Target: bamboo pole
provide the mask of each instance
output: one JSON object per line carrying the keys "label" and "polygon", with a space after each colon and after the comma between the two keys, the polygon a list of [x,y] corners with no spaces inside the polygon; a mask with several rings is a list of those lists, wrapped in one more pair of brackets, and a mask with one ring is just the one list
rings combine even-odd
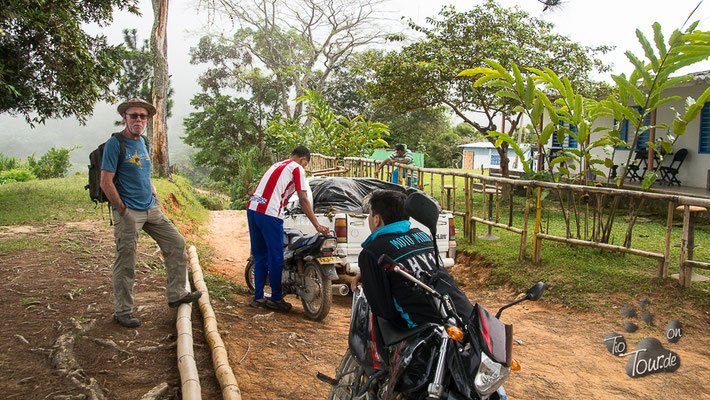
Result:
{"label": "bamboo pole", "polygon": [[679,281],[681,285],[686,288],[690,287],[691,278],[688,273],[685,262],[687,258],[688,242],[689,235],[690,215],[690,207],[685,204],[683,214],[683,227],[681,243],[681,249],[679,267],[680,267],[679,274]]}
{"label": "bamboo pole", "polygon": [[500,183],[496,182],[496,190],[495,197],[496,201],[495,205],[496,213],[495,222],[499,222],[499,215],[500,193],[499,184]]}
{"label": "bamboo pole", "polygon": [[491,219],[491,215],[489,215],[488,216],[486,204],[487,205],[486,186],[486,182],[484,180],[482,183],[482,210],[483,210],[482,214],[485,218],[487,215],[487,219]]}
{"label": "bamboo pole", "polygon": [[542,188],[538,188],[537,192],[536,201],[536,218],[534,230],[533,243],[533,262],[536,263],[540,261],[541,257],[541,242],[539,236],[541,225],[541,194]]}
{"label": "bamboo pole", "polygon": [[530,200],[531,188],[527,186],[526,191],[526,198],[525,207],[524,220],[523,227],[521,235],[521,242],[519,256],[518,260],[522,261],[525,257],[527,241],[528,223],[530,207]]}
{"label": "bamboo pole", "polygon": [[440,203],[443,209],[445,203],[444,202],[444,195],[445,187],[444,189],[445,183],[444,179],[445,177],[443,173],[441,174],[440,175],[440,183],[441,181],[440,194],[441,201]]}
{"label": "bamboo pole", "polygon": [[661,268],[657,276],[664,278],[668,278],[668,274],[670,262],[671,235],[674,212],[674,203],[669,201],[668,206],[668,212],[665,238],[664,257],[663,263],[661,264]]}
{"label": "bamboo pole", "polygon": [[622,252],[655,259],[662,260],[664,256],[663,254],[655,253],[626,247],[622,246],[591,242],[583,240],[570,238],[566,238],[539,233],[537,235],[540,239],[550,240],[564,243],[597,248]]}
{"label": "bamboo pole", "polygon": [[708,269],[710,270],[710,263],[707,263],[694,260],[685,260],[684,265],[689,268],[693,268]]}
{"label": "bamboo pole", "polygon": [[471,220],[474,221],[487,225],[503,229],[520,234],[522,234],[522,229],[491,221],[481,218],[473,216],[472,215]]}
{"label": "bamboo pole", "polygon": [[430,174],[430,195],[433,199],[434,196],[433,191],[433,186],[434,174],[432,171]]}
{"label": "bamboo pole", "polygon": [[[185,304],[181,304],[178,308],[176,325],[178,337],[177,338],[177,356],[178,368],[181,384],[182,398],[186,400],[201,400],[201,387],[193,349],[192,323],[191,319],[192,309],[192,303]],[[187,293],[191,291],[188,278],[186,279],[185,286]]]}
{"label": "bamboo pole", "polygon": [[452,210],[455,214],[456,210],[456,187],[457,189],[456,181],[456,177],[452,177],[453,183],[453,201]]}
{"label": "bamboo pole", "polygon": [[465,214],[467,218],[464,218],[464,238],[469,234],[469,230],[470,220],[468,217],[470,217],[470,204],[469,181],[470,177],[464,177],[465,205]]}
{"label": "bamboo pole", "polygon": [[209,300],[209,295],[200,266],[195,246],[190,246],[189,250],[190,260],[190,268],[192,272],[193,280],[196,288],[202,292],[202,295],[198,301],[198,304],[203,317],[203,325],[207,342],[212,352],[212,359],[215,373],[221,387],[223,399],[228,400],[241,400],[241,393],[236,379],[229,363],[227,351],[219,333],[217,326],[216,317]]}

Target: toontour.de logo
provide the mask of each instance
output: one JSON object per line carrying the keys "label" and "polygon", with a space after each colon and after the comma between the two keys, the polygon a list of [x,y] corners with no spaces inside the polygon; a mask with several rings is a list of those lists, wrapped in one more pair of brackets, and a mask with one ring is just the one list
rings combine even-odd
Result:
{"label": "toontour.de logo", "polygon": [[631,355],[626,367],[626,371],[627,375],[633,378],[642,377],[651,374],[661,372],[675,372],[680,366],[680,360],[677,353],[664,348],[660,341],[654,338],[645,338],[638,343],[635,350],[623,355]]}

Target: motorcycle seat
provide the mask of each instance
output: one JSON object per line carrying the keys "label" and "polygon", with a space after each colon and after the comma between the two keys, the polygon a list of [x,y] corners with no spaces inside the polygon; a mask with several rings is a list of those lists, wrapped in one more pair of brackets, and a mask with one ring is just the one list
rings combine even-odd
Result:
{"label": "motorcycle seat", "polygon": [[298,255],[311,251],[315,247],[319,246],[322,241],[323,235],[319,234],[308,236],[304,236],[293,241],[287,246],[291,250],[295,250],[294,253]]}
{"label": "motorcycle seat", "polygon": [[380,332],[382,338],[385,346],[390,346],[418,333],[431,328],[436,327],[436,324],[430,323],[424,323],[410,329],[404,329],[397,325],[385,319],[378,316],[376,319]]}
{"label": "motorcycle seat", "polygon": [[293,242],[294,242],[303,237],[303,233],[299,230],[286,228],[284,230],[284,241],[283,246],[287,246]]}

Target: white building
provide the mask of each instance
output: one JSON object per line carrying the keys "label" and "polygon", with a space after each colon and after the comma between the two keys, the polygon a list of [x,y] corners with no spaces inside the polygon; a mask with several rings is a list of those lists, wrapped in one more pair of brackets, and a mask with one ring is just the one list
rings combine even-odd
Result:
{"label": "white building", "polygon": [[[704,106],[699,117],[688,125],[685,134],[679,138],[672,148],[675,155],[682,149],[687,149],[687,155],[679,169],[677,176],[683,187],[710,189],[710,100]],[[672,128],[672,124],[675,114],[673,108],[682,114],[685,109],[685,100],[689,95],[696,100],[710,85],[710,70],[689,74],[695,76],[692,80],[685,82],[665,91],[662,97],[680,96],[681,100],[665,103],[656,110],[656,125],[665,124]],[[613,161],[618,168],[620,174],[623,169],[621,165],[626,163],[630,151],[636,151],[648,147],[650,131],[646,131],[641,136],[635,149],[631,150],[626,148],[620,147],[615,150]],[[556,148],[579,148],[574,138],[566,137],[563,146],[558,143],[554,134],[546,148],[547,153]],[[624,119],[620,128],[621,138],[631,144],[633,140],[633,135],[636,129],[633,125]],[[600,117],[595,122],[595,126],[611,126],[614,122],[612,117]],[[655,130],[655,138],[666,138],[667,130],[659,128]],[[600,159],[608,157],[602,148],[593,150]],[[673,160],[673,155],[667,155],[663,162],[662,166],[669,166]],[[651,115],[648,115],[644,125],[651,125]],[[644,174],[645,161],[641,166],[639,174]],[[592,133],[592,139],[596,139],[595,135],[602,135],[603,132]],[[656,186],[660,185],[660,177]],[[545,116],[547,124],[549,119]]]}
{"label": "white building", "polygon": [[[463,150],[463,169],[477,169],[482,168],[487,169],[492,167],[496,168],[500,166],[501,160],[499,153],[492,143],[487,141],[483,142],[475,142],[457,146]],[[507,153],[508,157],[510,170],[519,171],[523,170],[522,164],[512,148],[509,148]],[[520,147],[525,153],[526,158],[530,159],[530,145],[523,143]]]}

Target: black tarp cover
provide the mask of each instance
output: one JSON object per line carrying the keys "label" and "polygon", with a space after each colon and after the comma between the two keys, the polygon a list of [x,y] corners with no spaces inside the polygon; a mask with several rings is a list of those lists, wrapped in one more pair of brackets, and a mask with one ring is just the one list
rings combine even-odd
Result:
{"label": "black tarp cover", "polygon": [[362,206],[363,199],[369,194],[378,189],[383,189],[399,191],[408,194],[417,190],[413,188],[408,188],[392,183],[373,178],[326,177],[311,179],[309,183],[313,194],[314,212],[319,213],[323,213],[329,211],[331,207],[339,211],[358,213],[363,213]]}

